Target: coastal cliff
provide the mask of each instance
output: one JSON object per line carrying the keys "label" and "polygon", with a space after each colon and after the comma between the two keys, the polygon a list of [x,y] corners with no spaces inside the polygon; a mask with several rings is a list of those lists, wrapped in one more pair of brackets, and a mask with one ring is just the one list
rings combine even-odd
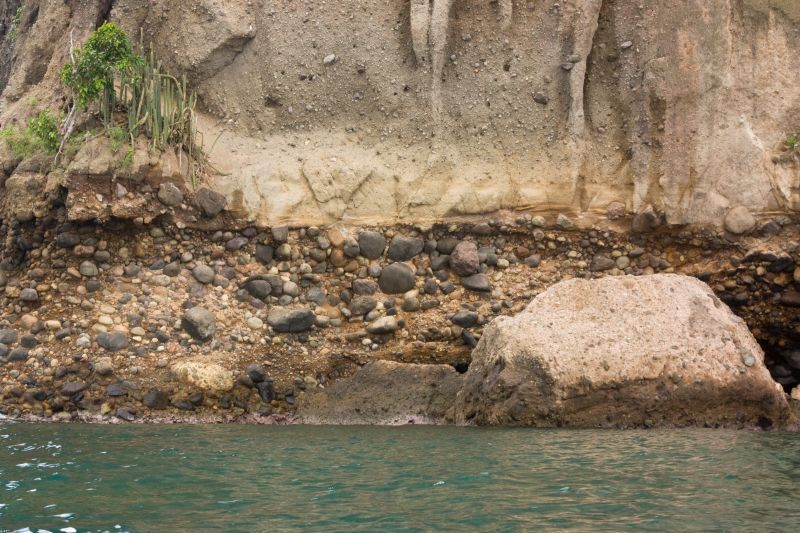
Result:
{"label": "coastal cliff", "polygon": [[[422,400],[433,407],[426,420],[458,418],[448,411],[460,386],[495,319],[522,313],[534,298],[562,280],[677,273],[700,279],[744,320],[763,351],[760,377],[777,386],[774,407],[734,415],[662,417],[673,424],[786,425],[791,417],[775,406],[789,396],[800,402],[800,258],[797,192],[800,181],[799,115],[800,9],[792,0],[685,0],[669,3],[598,0],[549,1],[347,0],[330,5],[310,1],[16,0],[0,3],[0,118],[4,141],[51,118],[56,135],[51,153],[19,150],[10,141],[0,143],[2,254],[0,258],[0,413],[15,416],[111,420],[285,420],[307,396],[341,390],[360,367],[368,378],[361,403],[388,382],[375,362],[394,368],[410,409]],[[127,32],[136,49],[186,102],[193,142],[155,142],[152,132],[122,129],[125,98],[106,117],[96,104],[78,113],[63,73],[92,33],[107,20]],[[381,422],[379,401],[342,420]],[[318,420],[330,420],[331,405],[316,399]],[[636,417],[605,425],[647,426]],[[400,412],[385,414],[386,422],[404,419]],[[443,386],[432,392],[426,378]]]}

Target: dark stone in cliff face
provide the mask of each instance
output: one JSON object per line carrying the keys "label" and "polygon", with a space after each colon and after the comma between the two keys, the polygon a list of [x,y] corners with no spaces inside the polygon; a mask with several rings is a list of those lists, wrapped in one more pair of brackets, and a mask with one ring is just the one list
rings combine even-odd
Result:
{"label": "dark stone in cliff face", "polygon": [[258,244],[256,245],[255,256],[257,261],[263,264],[268,264],[272,262],[274,255],[274,248],[271,246]]}
{"label": "dark stone in cliff face", "polygon": [[120,332],[105,332],[99,334],[96,338],[97,344],[108,351],[115,352],[121,350],[129,346],[128,340],[124,334]]}
{"label": "dark stone in cliff face", "polygon": [[64,384],[61,389],[61,395],[67,397],[71,397],[79,393],[84,391],[88,386],[85,382],[73,382]]}
{"label": "dark stone in cliff face", "polygon": [[17,341],[17,332],[12,329],[0,329],[0,343],[7,345],[11,345]]}
{"label": "dark stone in cliff face", "polygon": [[127,388],[120,384],[111,384],[107,386],[106,392],[109,397],[117,397],[126,396],[128,392]]}
{"label": "dark stone in cliff face", "polygon": [[478,323],[479,315],[475,311],[460,310],[451,318],[451,322],[463,328],[469,328],[474,326]]}
{"label": "dark stone in cliff face", "polygon": [[266,380],[266,375],[262,366],[260,365],[251,365],[247,367],[246,373],[249,379],[254,383],[260,383]]}
{"label": "dark stone in cliff face", "polygon": [[645,233],[653,231],[659,227],[661,223],[661,217],[655,212],[651,206],[648,206],[645,210],[634,216],[631,229],[634,233]]}
{"label": "dark stone in cliff face", "polygon": [[28,303],[38,302],[39,298],[38,293],[35,289],[29,288],[25,288],[20,292],[19,299],[20,301]]}
{"label": "dark stone in cliff face", "polygon": [[260,399],[265,403],[269,403],[276,398],[273,382],[267,380],[256,384],[256,388],[258,391]]}
{"label": "dark stone in cliff face", "polygon": [[616,264],[614,260],[604,255],[596,255],[593,259],[590,266],[590,270],[596,272],[609,270],[615,267]]}
{"label": "dark stone in cliff face", "polygon": [[477,273],[480,267],[480,263],[477,246],[474,242],[466,241],[462,241],[453,250],[449,260],[452,269],[458,276],[469,276]]}
{"label": "dark stone in cliff face", "polygon": [[362,279],[355,279],[352,284],[352,293],[356,295],[372,295],[376,293],[378,289],[378,285],[374,281],[370,280]]}
{"label": "dark stone in cliff face", "polygon": [[80,238],[77,233],[69,232],[65,232],[63,233],[59,233],[56,237],[56,243],[59,247],[64,248],[71,248],[75,246],[80,243]]}
{"label": "dark stone in cliff face", "polygon": [[364,315],[376,308],[377,302],[374,298],[367,296],[363,296],[355,299],[349,306],[349,308],[352,314],[358,316]]}
{"label": "dark stone in cliff face", "polygon": [[26,361],[28,358],[28,350],[22,347],[18,347],[10,351],[8,358],[9,362],[17,361]]}
{"label": "dark stone in cliff face", "polygon": [[157,197],[164,205],[172,207],[180,205],[183,201],[183,193],[175,184],[167,182],[160,185]]}
{"label": "dark stone in cliff face", "polygon": [[391,294],[398,294],[407,292],[415,287],[415,274],[413,270],[403,263],[394,263],[383,269],[379,281],[379,286],[384,293]]}
{"label": "dark stone in cliff face", "polygon": [[382,256],[386,243],[384,236],[380,233],[372,231],[362,231],[358,237],[358,244],[360,248],[360,254],[369,259],[376,259]]}
{"label": "dark stone in cliff face", "polygon": [[389,244],[388,255],[389,258],[394,261],[408,261],[423,251],[424,241],[418,238],[408,237],[401,235],[396,235]]}
{"label": "dark stone in cliff face", "polygon": [[248,281],[242,286],[251,296],[263,300],[271,294],[272,290],[271,284],[265,280],[257,279]]}
{"label": "dark stone in cliff face", "polygon": [[271,228],[271,232],[274,240],[278,243],[285,243],[288,239],[289,230],[288,226],[279,226]]}
{"label": "dark stone in cliff face", "polygon": [[151,409],[161,410],[167,408],[169,401],[168,395],[163,391],[157,389],[148,391],[144,396],[142,401],[145,406]]}
{"label": "dark stone in cliff face", "polygon": [[315,316],[312,310],[306,309],[289,310],[278,308],[273,308],[270,312],[267,319],[268,323],[276,332],[283,333],[294,333],[308,331],[315,324]]}
{"label": "dark stone in cliff face", "polygon": [[195,203],[207,217],[213,217],[217,215],[226,207],[227,201],[225,196],[207,188],[200,188],[195,195]]}
{"label": "dark stone in cliff face", "polygon": [[461,283],[467,289],[478,292],[487,292],[491,291],[491,285],[488,278],[485,274],[477,274],[464,278],[462,278]]}
{"label": "dark stone in cliff face", "polygon": [[207,309],[198,306],[190,309],[185,313],[182,319],[183,328],[196,340],[204,341],[210,339],[215,332],[216,328],[215,318]]}

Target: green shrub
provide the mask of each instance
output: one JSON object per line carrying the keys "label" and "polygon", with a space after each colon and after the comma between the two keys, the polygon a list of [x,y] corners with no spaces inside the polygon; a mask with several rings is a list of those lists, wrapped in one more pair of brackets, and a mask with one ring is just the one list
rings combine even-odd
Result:
{"label": "green shrub", "polygon": [[793,150],[797,148],[800,144],[800,140],[799,140],[797,135],[793,134],[789,136],[785,142],[786,146],[791,150]]}
{"label": "green shrub", "polygon": [[85,110],[94,103],[98,103],[106,127],[113,143],[121,143],[121,135],[112,125],[114,111],[126,112],[127,118],[127,136],[131,141],[142,133],[152,140],[151,147],[159,150],[169,145],[186,150],[190,157],[201,154],[197,142],[195,113],[196,97],[189,92],[185,77],[180,80],[164,72],[151,50],[147,60],[135,53],[130,39],[121,28],[107,21],[90,36],[85,45],[74,52],[75,61],[65,66],[62,71],[62,81],[72,91],[75,105]]}
{"label": "green shrub", "polygon": [[129,136],[128,132],[124,129],[118,126],[112,126],[107,130],[112,150],[114,153],[118,152],[122,144],[129,140]]}
{"label": "green shrub", "polygon": [[0,130],[0,135],[12,152],[19,157],[26,158],[38,153],[55,154],[59,148],[60,138],[58,130],[58,120],[53,114],[46,110],[30,118],[25,128],[17,129],[7,127]]}
{"label": "green shrub", "polygon": [[58,121],[55,116],[45,109],[33,117],[28,122],[28,128],[33,135],[41,144],[44,150],[48,153],[55,153],[58,149],[60,142],[60,137],[58,129]]}
{"label": "green shrub", "polygon": [[75,62],[65,65],[61,74],[62,80],[67,87],[73,91],[75,102],[81,109],[86,109],[94,102],[99,102],[106,125],[109,122],[116,103],[114,83],[116,79],[130,77],[142,60],[134,51],[131,41],[125,32],[114,23],[107,22],[93,32],[83,47],[77,48],[74,52]]}
{"label": "green shrub", "polygon": [[12,41],[12,42],[16,40],[21,22],[22,15],[24,11],[24,5],[20,5],[17,9],[13,17],[12,17],[9,30],[7,34],[8,39]]}

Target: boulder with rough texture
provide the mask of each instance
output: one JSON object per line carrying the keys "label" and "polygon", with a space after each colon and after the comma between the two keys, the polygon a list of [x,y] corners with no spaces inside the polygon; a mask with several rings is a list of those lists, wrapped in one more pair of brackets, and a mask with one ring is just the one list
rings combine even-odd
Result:
{"label": "boulder with rough texture", "polygon": [[379,286],[382,291],[387,294],[401,294],[413,289],[416,283],[415,273],[411,268],[403,263],[393,263],[382,270],[381,274],[378,281]]}
{"label": "boulder with rough texture", "polygon": [[371,231],[362,231],[358,237],[358,244],[362,255],[369,259],[376,259],[382,256],[386,243],[385,239],[382,233]]}
{"label": "boulder with rough texture", "polygon": [[478,273],[480,267],[480,263],[477,246],[474,242],[468,241],[462,241],[454,248],[450,257],[449,262],[452,269],[458,276],[469,276]]}
{"label": "boulder with rough texture", "polygon": [[270,310],[267,320],[268,324],[278,333],[297,333],[307,331],[315,324],[316,318],[314,312],[309,309],[287,309],[275,307]]}
{"label": "boulder with rough texture", "polygon": [[733,234],[737,235],[746,233],[754,229],[756,224],[756,220],[749,210],[749,209],[743,206],[737,206],[728,211],[724,219],[724,226],[726,230]]}
{"label": "boulder with rough texture", "polygon": [[378,424],[389,425],[413,423],[434,424],[449,422],[448,415],[463,378],[449,365],[406,364],[388,361],[374,361],[360,368],[353,377],[337,381],[323,389],[319,389],[301,396],[297,414],[303,422],[315,424]]}
{"label": "boulder with rough texture", "polygon": [[559,283],[535,298],[523,312],[513,317],[498,318],[488,326],[474,352],[464,386],[457,399],[454,414],[457,422],[490,425],[601,427],[699,426],[706,425],[741,426],[785,424],[789,415],[786,397],[765,368],[763,352],[745,325],[702,281],[676,274],[641,277],[610,277],[594,280],[575,279]]}
{"label": "boulder with rough texture", "polygon": [[208,340],[214,335],[216,328],[216,323],[214,315],[206,309],[198,306],[188,309],[184,315],[181,321],[183,327],[194,339],[202,341]]}
{"label": "boulder with rough texture", "polygon": [[233,373],[218,364],[195,361],[180,361],[172,365],[171,370],[174,377],[178,380],[186,384],[197,388],[204,391],[223,392],[232,389],[234,384],[234,378]]}
{"label": "boulder with rough texture", "polygon": [[224,210],[227,204],[227,200],[224,195],[206,188],[200,188],[195,195],[195,203],[201,210],[206,217],[214,217]]}

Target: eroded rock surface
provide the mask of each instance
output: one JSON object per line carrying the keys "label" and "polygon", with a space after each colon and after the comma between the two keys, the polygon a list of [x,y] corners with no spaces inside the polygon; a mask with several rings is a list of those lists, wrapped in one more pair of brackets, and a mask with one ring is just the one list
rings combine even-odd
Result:
{"label": "eroded rock surface", "polygon": [[485,329],[456,402],[455,418],[458,423],[555,427],[644,427],[678,425],[717,425],[730,426],[783,424],[790,418],[786,397],[767,371],[761,349],[741,319],[715,297],[707,285],[693,278],[666,274],[641,277],[609,277],[592,281],[575,279],[559,283],[537,296],[523,312],[513,317],[498,318]]}
{"label": "eroded rock surface", "polygon": [[298,415],[305,423],[358,425],[363,424],[377,424],[388,425],[414,423],[434,424],[448,422],[447,417],[463,378],[449,365],[406,364],[388,361],[374,361],[360,368],[352,378],[338,381],[330,386],[305,395],[298,409]]}

